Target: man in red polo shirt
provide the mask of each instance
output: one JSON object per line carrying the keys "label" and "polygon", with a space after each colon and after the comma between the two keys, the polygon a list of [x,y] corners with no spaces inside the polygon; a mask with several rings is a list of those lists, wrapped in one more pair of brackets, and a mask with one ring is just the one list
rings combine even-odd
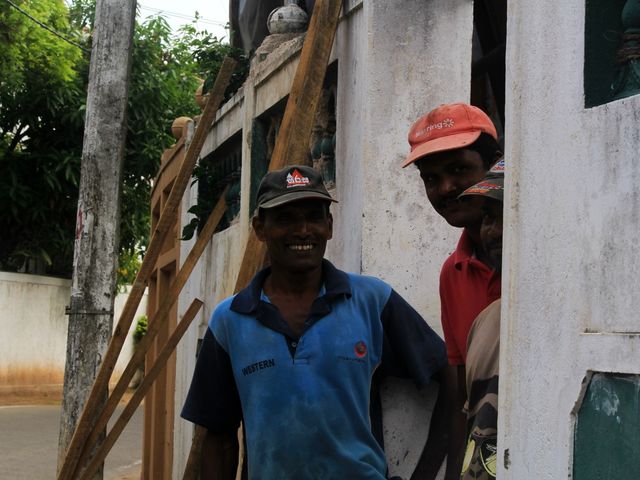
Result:
{"label": "man in red polo shirt", "polygon": [[457,414],[453,420],[447,470],[455,471],[457,466],[461,466],[464,449],[465,417],[462,412],[466,398],[465,369],[467,335],[474,320],[481,311],[500,296],[500,277],[489,265],[481,244],[479,232],[482,219],[481,204],[475,197],[458,198],[463,191],[482,180],[487,172],[502,155],[495,127],[489,117],[479,109],[467,104],[457,103],[440,106],[417,120],[413,125],[409,133],[410,152],[402,166],[416,165],[423,181],[428,199],[436,211],[452,226],[464,229],[456,249],[444,263],[440,277],[441,317],[449,363],[456,369],[457,389],[455,393]]}

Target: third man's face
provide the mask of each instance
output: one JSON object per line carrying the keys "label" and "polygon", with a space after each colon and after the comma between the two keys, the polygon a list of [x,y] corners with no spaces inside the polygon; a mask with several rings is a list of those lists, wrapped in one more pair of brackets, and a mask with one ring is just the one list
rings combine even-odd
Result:
{"label": "third man's face", "polygon": [[325,201],[312,199],[293,202],[277,207],[266,209],[261,217],[254,218],[253,226],[259,239],[266,243],[273,268],[281,268],[290,272],[301,273],[320,267],[326,248],[326,243],[332,236],[332,218]]}
{"label": "third man's face", "polygon": [[497,271],[501,271],[502,261],[503,216],[503,203],[497,200],[490,198],[485,198],[482,208],[482,221],[480,229],[480,236],[482,245],[492,267]]}
{"label": "third man's face", "polygon": [[450,151],[436,153],[419,159],[416,163],[423,181],[428,199],[436,211],[451,225],[455,227],[469,227],[480,224],[481,219],[481,201],[474,196],[466,196],[461,199],[457,198],[462,192],[484,178],[486,171],[481,155],[473,150],[465,149],[458,149]]}

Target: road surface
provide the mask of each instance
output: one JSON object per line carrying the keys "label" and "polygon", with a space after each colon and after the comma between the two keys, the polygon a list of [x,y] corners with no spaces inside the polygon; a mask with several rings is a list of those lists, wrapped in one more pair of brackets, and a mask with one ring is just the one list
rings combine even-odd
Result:
{"label": "road surface", "polygon": [[[55,478],[60,414],[60,406],[39,405],[37,406],[0,406],[0,477],[4,479],[19,480],[49,480]],[[141,454],[143,419],[142,406],[134,415],[107,457],[104,479],[109,480],[121,479],[139,471],[141,463]],[[122,409],[121,405],[112,418],[117,419]]]}

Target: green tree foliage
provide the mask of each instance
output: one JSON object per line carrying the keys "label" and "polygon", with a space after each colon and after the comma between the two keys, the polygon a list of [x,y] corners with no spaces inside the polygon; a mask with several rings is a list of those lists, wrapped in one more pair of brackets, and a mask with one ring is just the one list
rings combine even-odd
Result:
{"label": "green tree foliage", "polygon": [[[73,246],[72,239],[74,230],[80,154],[82,142],[84,81],[82,71],[87,69],[80,50],[45,30],[5,2],[0,2],[0,173],[0,268],[15,269],[30,260],[32,265],[47,265],[48,270],[54,273],[68,272]],[[38,2],[18,2],[21,8],[31,15],[69,37],[73,37],[63,0],[43,0]]]}
{"label": "green tree foliage", "polygon": [[[86,52],[56,37],[5,3],[0,1],[0,169],[0,226],[0,269],[71,276],[73,248],[91,38],[95,2],[91,0],[75,0],[68,10],[62,0],[40,0],[36,2],[12,0],[35,18],[86,47]],[[136,276],[131,267],[137,265],[148,241],[151,184],[158,170],[162,152],[174,142],[169,130],[173,120],[180,115],[192,116],[199,112],[194,97],[199,78],[215,77],[223,56],[231,52],[231,47],[212,35],[187,25],[175,38],[163,17],[155,17],[136,25],[128,109],[128,128],[124,169],[121,226],[120,284]],[[236,90],[245,78],[236,74]]]}
{"label": "green tree foliage", "polygon": [[192,116],[199,112],[194,96],[198,85],[196,64],[187,44],[179,40],[172,40],[170,27],[162,17],[154,17],[136,28],[134,39],[133,58],[128,109],[128,128],[123,179],[121,235],[121,260],[146,247],[150,228],[149,219],[151,184],[158,171],[162,152],[175,141],[169,130],[174,119],[180,116]]}
{"label": "green tree foliage", "polygon": [[143,316],[138,317],[135,330],[134,329],[133,336],[134,344],[137,345],[142,339],[146,335],[148,327],[148,317],[145,315],[141,315]]}

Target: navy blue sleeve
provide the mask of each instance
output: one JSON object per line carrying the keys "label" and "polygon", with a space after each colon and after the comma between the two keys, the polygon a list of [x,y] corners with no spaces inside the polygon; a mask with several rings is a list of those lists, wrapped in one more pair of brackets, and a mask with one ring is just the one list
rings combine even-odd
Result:
{"label": "navy blue sleeve", "polygon": [[382,362],[381,366],[382,374],[404,378],[412,378],[419,388],[430,383],[432,377],[447,364],[446,349],[443,340],[435,333],[418,313],[396,292],[392,290],[381,316],[384,333]]}
{"label": "navy blue sleeve", "polygon": [[197,360],[191,385],[181,415],[185,419],[203,427],[214,433],[222,433],[237,430],[242,417],[241,406],[229,356],[216,340],[209,327],[205,334]]}

